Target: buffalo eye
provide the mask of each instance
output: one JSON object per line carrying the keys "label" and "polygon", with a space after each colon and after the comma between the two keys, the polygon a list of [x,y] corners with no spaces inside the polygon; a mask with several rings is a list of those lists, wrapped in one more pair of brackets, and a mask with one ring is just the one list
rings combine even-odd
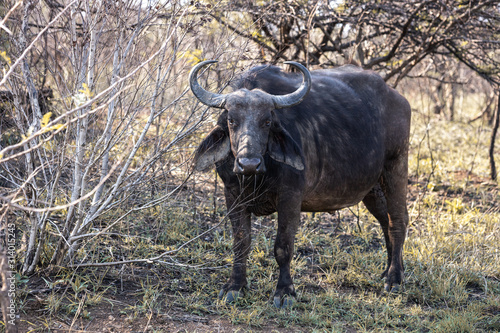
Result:
{"label": "buffalo eye", "polygon": [[271,125],[271,120],[266,120],[264,123],[265,126],[268,127]]}
{"label": "buffalo eye", "polygon": [[236,123],[234,119],[230,118],[228,120],[228,124],[231,126],[235,126]]}

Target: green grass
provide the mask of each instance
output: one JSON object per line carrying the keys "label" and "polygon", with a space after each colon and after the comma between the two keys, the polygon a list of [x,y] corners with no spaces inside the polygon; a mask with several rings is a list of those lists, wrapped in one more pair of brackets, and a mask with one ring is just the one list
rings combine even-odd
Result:
{"label": "green grass", "polygon": [[[26,324],[37,321],[42,332],[62,318],[71,323],[77,313],[80,321],[101,320],[97,313],[111,304],[111,311],[119,311],[129,324],[149,318],[180,312],[196,318],[219,318],[244,330],[279,329],[315,332],[479,332],[500,331],[500,215],[498,203],[500,198],[498,185],[488,181],[488,162],[487,151],[490,129],[480,123],[448,122],[414,112],[411,143],[409,199],[410,226],[404,251],[406,283],[400,293],[392,294],[383,293],[383,280],[379,277],[385,267],[386,253],[382,232],[376,221],[361,204],[334,214],[304,214],[296,239],[296,254],[293,260],[292,271],[298,297],[293,309],[279,310],[272,308],[271,301],[277,278],[277,265],[272,254],[276,226],[275,215],[253,220],[253,247],[248,263],[249,291],[232,306],[216,300],[219,289],[229,276],[232,261],[230,223],[223,219],[225,209],[220,200],[214,211],[213,202],[213,173],[196,178],[201,182],[196,190],[188,189],[175,200],[150,210],[131,215],[117,227],[117,232],[127,236],[117,237],[105,236],[81,250],[81,257],[95,262],[152,257],[168,249],[174,249],[203,232],[207,232],[171,257],[165,257],[165,264],[135,264],[119,267],[53,271],[41,271],[28,282],[20,284],[18,295],[22,320]],[[49,286],[53,288],[50,292],[33,295],[27,292]],[[162,323],[152,320],[158,330],[162,332]],[[217,197],[221,197],[220,185]]]}

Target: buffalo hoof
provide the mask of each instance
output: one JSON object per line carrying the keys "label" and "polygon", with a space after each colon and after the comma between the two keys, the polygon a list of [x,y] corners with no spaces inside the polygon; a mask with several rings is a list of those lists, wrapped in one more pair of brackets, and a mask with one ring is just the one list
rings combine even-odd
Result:
{"label": "buffalo hoof", "polygon": [[384,291],[390,293],[396,293],[400,291],[401,289],[402,284],[404,280],[404,274],[403,270],[390,269],[392,268],[390,267],[386,269],[382,275],[383,279],[385,277]]}
{"label": "buffalo hoof", "polygon": [[385,283],[384,288],[385,291],[389,293],[396,293],[400,291],[401,289],[401,285],[399,284],[389,285],[391,284]]}
{"label": "buffalo hoof", "polygon": [[218,297],[221,301],[222,300],[227,303],[231,303],[236,302],[240,294],[240,292],[239,291],[231,290],[226,293],[226,291],[225,290],[221,290],[219,293]]}
{"label": "buffalo hoof", "polygon": [[274,298],[273,303],[276,308],[291,308],[294,302],[294,297],[293,297],[289,295],[282,296],[284,297],[276,296]]}

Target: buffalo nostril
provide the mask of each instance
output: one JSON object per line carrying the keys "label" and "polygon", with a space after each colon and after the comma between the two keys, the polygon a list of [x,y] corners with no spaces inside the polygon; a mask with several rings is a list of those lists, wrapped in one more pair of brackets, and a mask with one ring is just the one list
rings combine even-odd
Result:
{"label": "buffalo nostril", "polygon": [[255,169],[260,165],[261,161],[259,158],[240,158],[239,157],[238,162],[243,168],[246,168]]}
{"label": "buffalo nostril", "polygon": [[238,166],[241,172],[248,173],[254,173],[258,171],[258,169],[262,162],[260,158],[248,158],[242,157],[244,158],[238,158]]}

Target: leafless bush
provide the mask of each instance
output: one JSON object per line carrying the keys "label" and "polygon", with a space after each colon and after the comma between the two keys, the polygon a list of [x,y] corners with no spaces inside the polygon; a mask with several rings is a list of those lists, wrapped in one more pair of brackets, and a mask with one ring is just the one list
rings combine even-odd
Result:
{"label": "leafless bush", "polygon": [[[200,36],[199,32],[209,22],[208,15],[194,13],[197,9],[180,1],[154,2],[69,0],[61,2],[44,2],[28,1],[9,14],[12,24],[7,24],[10,37],[0,41],[12,47],[3,57],[7,63],[0,87],[12,98],[2,105],[14,124],[19,138],[0,148],[1,180],[9,188],[2,195],[2,220],[12,219],[25,220],[22,273],[31,275],[44,257],[43,265],[76,265],[75,255],[84,245],[113,230],[114,226],[132,213],[167,201],[188,176],[190,150],[186,149],[187,139],[209,115],[208,108],[201,107],[186,95],[188,91],[186,75],[192,65],[204,57],[237,60],[243,51],[233,48],[236,36],[225,29],[213,28],[210,37]],[[55,92],[48,113],[41,109],[39,90],[48,86]],[[101,228],[93,226],[96,221],[117,209],[124,211]],[[158,180],[166,175],[174,175],[176,180],[167,183]],[[10,2],[12,10],[18,3]],[[225,78],[215,83],[229,80]]]}

